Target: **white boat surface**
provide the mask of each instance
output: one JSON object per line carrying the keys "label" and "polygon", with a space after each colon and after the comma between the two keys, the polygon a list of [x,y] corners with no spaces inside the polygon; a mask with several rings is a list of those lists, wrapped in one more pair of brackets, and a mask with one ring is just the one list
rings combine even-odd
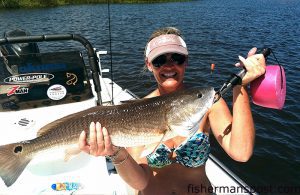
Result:
{"label": "white boat surface", "polygon": [[[31,161],[14,184],[8,188],[0,178],[0,194],[16,195],[21,194],[99,194],[130,195],[134,192],[119,176],[116,172],[112,164],[103,157],[93,157],[82,152],[78,155],[65,162],[65,148],[57,148],[46,153],[40,154]],[[35,138],[38,130],[45,125],[55,120],[65,116],[97,105],[99,95],[95,91],[93,78],[90,81],[93,92],[93,97],[82,101],[51,106],[47,106],[17,111],[0,112],[0,120],[1,128],[0,145],[3,145],[16,142]],[[252,190],[240,179],[235,175],[225,166],[211,155],[206,163],[206,172],[216,194],[257,194]],[[107,53],[99,50],[97,53],[99,72],[99,78],[101,86],[101,101],[103,105],[109,105],[113,101],[115,105],[125,100],[136,99],[135,95],[127,89],[124,89],[105,75],[109,70],[102,70],[100,56]],[[198,190],[210,190],[208,189],[201,189],[201,186],[191,186],[195,192]],[[54,190],[53,185],[61,185],[61,190],[58,189]],[[64,189],[67,185],[70,189]],[[112,96],[112,89],[113,91],[113,99]]]}

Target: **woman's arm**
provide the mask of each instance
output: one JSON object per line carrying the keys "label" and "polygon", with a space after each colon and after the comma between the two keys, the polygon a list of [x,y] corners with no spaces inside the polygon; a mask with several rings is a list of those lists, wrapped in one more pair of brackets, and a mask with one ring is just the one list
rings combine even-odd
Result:
{"label": "woman's arm", "polygon": [[96,123],[92,122],[89,129],[90,131],[90,140],[88,144],[86,141],[86,135],[84,131],[81,134],[79,138],[79,148],[83,151],[94,156],[113,156],[113,162],[118,173],[123,179],[126,183],[132,187],[137,190],[143,190],[147,185],[151,174],[150,170],[146,164],[147,163],[145,159],[141,159],[141,164],[139,164],[133,159],[131,155],[136,156],[141,152],[144,147],[140,147],[129,149],[130,153],[124,148],[113,147],[110,137],[106,128],[101,126],[99,122]]}
{"label": "woman's arm", "polygon": [[230,111],[227,105],[223,99],[221,99],[216,103],[213,106],[210,111],[208,116],[210,124],[212,131],[216,138],[219,143],[228,155],[233,159],[239,161],[245,162],[251,157],[254,145],[255,131],[250,107],[249,100],[247,93],[244,87],[239,86],[234,88],[233,95],[234,102],[233,105],[233,114],[231,115]]}
{"label": "woman's arm", "polygon": [[126,150],[124,148],[123,153],[123,157],[120,157],[120,159],[124,159],[124,156],[128,156],[128,158],[124,163],[118,164],[119,163],[114,163],[116,169],[118,173],[126,183],[136,190],[143,190],[148,184],[150,178],[152,174],[152,172],[149,167],[148,168],[147,161],[143,159],[145,158],[140,159],[138,155],[137,159],[136,157],[141,151],[143,147],[138,147],[134,148],[130,148]]}
{"label": "woman's arm", "polygon": [[262,54],[252,55],[256,52],[256,48],[250,51],[247,59],[240,58],[242,65],[247,69],[247,73],[243,79],[243,86],[238,86],[234,87],[233,92],[233,101],[232,116],[229,110],[227,105],[223,99],[221,99],[213,105],[209,113],[209,120],[213,133],[220,144],[230,157],[235,160],[244,162],[248,160],[251,156],[254,148],[255,132],[254,124],[251,111],[249,99],[245,85],[261,75],[265,72],[265,60]]}

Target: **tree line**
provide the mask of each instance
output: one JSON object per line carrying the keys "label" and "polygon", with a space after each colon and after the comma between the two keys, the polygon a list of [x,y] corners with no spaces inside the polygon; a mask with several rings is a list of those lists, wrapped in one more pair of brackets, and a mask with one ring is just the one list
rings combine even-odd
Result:
{"label": "tree line", "polygon": [[[66,5],[87,4],[88,4],[108,3],[108,0],[0,0],[0,8],[4,9],[7,8],[32,8],[41,7],[39,8],[46,7],[52,7]],[[153,3],[170,2],[185,1],[183,0],[109,0],[111,4],[112,3]]]}

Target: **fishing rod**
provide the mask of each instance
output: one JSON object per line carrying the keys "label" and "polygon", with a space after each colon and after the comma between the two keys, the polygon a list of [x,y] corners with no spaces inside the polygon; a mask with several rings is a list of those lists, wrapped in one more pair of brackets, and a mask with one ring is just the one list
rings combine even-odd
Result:
{"label": "fishing rod", "polygon": [[[256,79],[250,83],[251,93],[253,103],[265,107],[279,109],[283,107],[285,101],[286,91],[286,80],[283,67],[280,65],[267,65],[265,74]],[[233,73],[231,76],[222,86],[216,93],[215,100],[214,98],[214,103],[218,101],[223,95],[237,85],[242,85],[242,79],[245,75],[247,71],[244,67],[239,73],[235,74]],[[262,53],[266,59],[272,52],[272,53],[276,60],[278,62],[273,51],[269,48],[267,48],[262,51]],[[280,85],[277,84],[280,83]]]}
{"label": "fishing rod", "polygon": [[110,61],[111,77],[111,104],[114,105],[114,96],[113,87],[114,83],[113,72],[112,57],[113,59],[112,48],[112,39],[111,26],[111,22],[110,5],[110,0],[107,1],[108,17],[108,22],[109,36],[109,40],[110,56]]}

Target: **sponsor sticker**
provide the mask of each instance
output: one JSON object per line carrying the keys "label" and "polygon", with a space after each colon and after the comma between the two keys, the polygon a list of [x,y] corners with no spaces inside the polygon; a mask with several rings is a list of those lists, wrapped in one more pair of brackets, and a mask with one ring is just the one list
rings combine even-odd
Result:
{"label": "sponsor sticker", "polygon": [[4,81],[5,83],[14,84],[34,83],[47,82],[55,77],[54,76],[53,74],[45,73],[30,73],[28,74],[23,74],[15,75],[5,78]]}
{"label": "sponsor sticker", "polygon": [[50,86],[47,91],[47,95],[50,99],[55,100],[60,100],[64,98],[66,96],[67,92],[66,88],[63,86],[59,84],[55,84],[55,85]]}
{"label": "sponsor sticker", "polygon": [[28,63],[24,66],[18,66],[19,73],[37,72],[42,72],[55,71],[59,71],[66,70],[67,66],[66,64],[44,64],[34,65],[30,63]]}
{"label": "sponsor sticker", "polygon": [[66,73],[67,78],[69,78],[69,80],[65,83],[68,85],[76,85],[76,84],[78,80],[77,75],[73,73]]}
{"label": "sponsor sticker", "polygon": [[29,90],[29,88],[27,87],[22,86],[18,85],[19,86],[12,86],[10,90],[8,91],[7,96],[10,96],[16,94],[28,94]]}
{"label": "sponsor sticker", "polygon": [[7,94],[7,96],[10,96],[16,94],[27,94],[29,91],[28,84],[16,85],[4,84],[6,85],[0,85],[0,94]]}

